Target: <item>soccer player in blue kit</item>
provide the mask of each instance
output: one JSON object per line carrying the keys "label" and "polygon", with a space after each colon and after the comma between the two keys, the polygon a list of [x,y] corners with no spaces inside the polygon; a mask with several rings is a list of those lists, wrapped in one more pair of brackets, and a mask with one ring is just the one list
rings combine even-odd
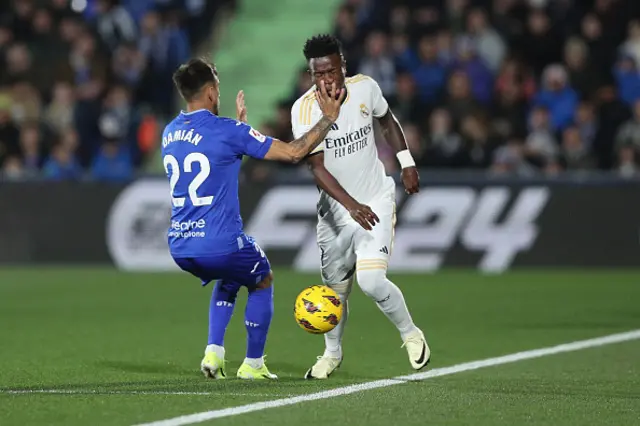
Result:
{"label": "soccer player in blue kit", "polygon": [[202,59],[194,59],[183,65],[174,73],[173,81],[188,106],[164,129],[162,143],[163,163],[169,180],[172,204],[171,224],[167,234],[171,254],[178,266],[201,280],[203,285],[216,280],[209,309],[209,335],[201,370],[209,378],[222,378],[226,377],[224,340],[225,332],[232,315],[238,291],[243,287],[248,288],[248,299],[245,312],[247,339],[246,357],[236,374],[241,379],[277,379],[276,375],[269,372],[264,362],[264,350],[268,331],[273,314],[273,276],[268,259],[255,241],[243,232],[243,225],[239,210],[238,177],[243,157],[297,163],[323,141],[337,117],[346,92],[342,88],[320,86],[316,98],[323,114],[319,122],[300,138],[288,143],[261,134],[245,123],[246,113],[242,92],[238,96],[237,104],[239,121],[218,116],[220,82],[215,67]]}

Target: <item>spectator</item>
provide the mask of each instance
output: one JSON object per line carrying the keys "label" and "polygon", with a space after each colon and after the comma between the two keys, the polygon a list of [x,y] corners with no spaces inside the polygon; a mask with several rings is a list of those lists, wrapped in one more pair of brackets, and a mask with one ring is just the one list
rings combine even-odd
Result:
{"label": "spectator", "polygon": [[358,33],[355,12],[352,6],[344,5],[338,11],[336,19],[336,25],[334,31],[336,35],[342,43],[344,51],[348,53],[349,60],[347,64],[349,74],[354,74],[358,68],[359,62],[361,40]]}
{"label": "spectator", "polygon": [[291,104],[285,101],[279,103],[277,107],[277,111],[276,118],[274,125],[275,126],[273,135],[280,140],[293,140],[292,130],[290,124]]}
{"label": "spectator", "polygon": [[453,63],[454,59],[454,54],[453,37],[450,31],[446,29],[441,29],[436,36],[436,43],[438,54],[438,59],[445,65],[449,66]]}
{"label": "spectator", "polygon": [[447,72],[446,68],[438,58],[437,47],[433,36],[424,36],[419,40],[418,51],[420,60],[420,64],[413,72],[413,76],[416,82],[421,99],[421,101],[427,104],[432,104],[437,102],[441,94],[441,89],[445,82]]}
{"label": "spectator", "polygon": [[46,123],[49,125],[52,130],[58,133],[69,127],[73,124],[75,101],[75,94],[72,85],[65,81],[59,81],[53,86],[52,102],[47,106],[44,114]]}
{"label": "spectator", "polygon": [[295,101],[298,98],[308,91],[313,85],[310,74],[306,66],[299,69],[296,84],[288,101],[292,105]]}
{"label": "spectator", "polygon": [[130,151],[126,145],[119,144],[117,140],[110,139],[103,142],[98,153],[94,158],[91,172],[94,179],[102,181],[125,181],[133,178],[133,164]]}
{"label": "spectator", "polygon": [[24,170],[24,168],[18,156],[11,156],[6,159],[2,168],[2,178],[9,180],[23,180],[27,175]]}
{"label": "spectator", "polygon": [[634,59],[635,64],[640,64],[640,20],[636,19],[630,22],[628,26],[628,37],[624,43],[621,47],[621,53],[628,55]]}
{"label": "spectator", "polygon": [[448,28],[449,28],[455,33],[453,34],[458,34],[464,30],[464,25],[465,11],[469,4],[469,0],[448,0],[445,4],[446,10],[445,15],[446,13],[445,20]]}
{"label": "spectator", "polygon": [[499,73],[496,80],[495,89],[499,96],[503,90],[512,90],[512,86],[518,86],[519,90],[518,91],[522,97],[522,101],[529,101],[535,93],[536,87],[535,79],[531,73],[521,62],[514,58],[509,58],[503,62]]}
{"label": "spectator", "polygon": [[640,100],[637,100],[634,105],[633,114],[633,118],[624,123],[620,128],[615,139],[616,148],[619,162],[622,163],[624,158],[629,157],[629,154],[624,152],[631,150],[633,153],[634,157],[637,157],[637,153],[640,152]]}
{"label": "spectator", "polygon": [[562,143],[559,162],[562,168],[566,170],[584,170],[592,168],[594,164],[588,149],[582,139],[578,128],[574,126],[570,126],[563,131],[562,138]]}
{"label": "spectator", "polygon": [[7,157],[13,156],[19,154],[19,132],[12,119],[11,112],[11,108],[12,100],[7,94],[0,94],[0,166],[5,161]]}
{"label": "spectator", "polygon": [[516,82],[517,81],[506,81],[497,92],[497,97],[492,108],[492,129],[495,134],[505,139],[518,135],[524,135],[526,132],[526,118],[528,110],[528,105],[526,101],[526,96],[524,87]]}
{"label": "spectator", "polygon": [[561,48],[563,44],[563,38],[552,26],[549,16],[542,9],[533,9],[529,14],[527,18],[527,26],[526,31],[522,37],[518,51],[530,64],[536,76],[540,76],[543,70],[548,64],[560,62],[561,58]]}
{"label": "spectator", "polygon": [[481,9],[477,8],[470,11],[467,20],[467,32],[472,36],[477,47],[477,51],[480,58],[489,68],[494,74],[498,71],[506,54],[506,46],[502,38],[489,24],[487,14]]}
{"label": "spectator", "polygon": [[96,38],[87,30],[83,30],[73,42],[70,57],[70,76],[78,87],[78,95],[81,100],[90,101],[98,98],[102,91],[106,82],[107,62],[105,55],[98,48]]}
{"label": "spectator", "polygon": [[10,25],[4,22],[0,22],[0,64],[4,70],[5,64],[5,58],[8,47],[12,45],[14,41],[14,37],[13,32]]}
{"label": "spectator", "polygon": [[14,0],[12,5],[14,10],[10,18],[12,22],[12,26],[16,39],[25,40],[29,40],[32,35],[32,27],[31,23],[35,9],[35,5],[33,0]]}
{"label": "spectator", "polygon": [[395,34],[392,39],[392,49],[394,56],[395,67],[401,72],[412,72],[420,67],[421,62],[419,57],[415,50],[410,47],[409,38],[406,34]]}
{"label": "spectator", "polygon": [[420,150],[416,160],[419,166],[444,167],[454,167],[463,162],[464,150],[464,145],[461,137],[454,131],[452,119],[448,111],[441,108],[436,110],[431,114],[427,136],[427,140],[424,149]]}
{"label": "spectator", "polygon": [[612,85],[605,85],[598,90],[597,95],[598,104],[597,113],[597,118],[599,125],[598,131],[596,135],[594,150],[597,156],[599,163],[599,167],[607,169],[613,167],[613,143],[619,128],[630,116],[629,108],[619,99],[617,89]]}
{"label": "spectator", "polygon": [[588,57],[589,51],[587,46],[581,38],[574,37],[569,39],[565,45],[564,52],[564,63],[567,68],[569,81],[571,81],[572,85],[578,93],[586,97],[592,97],[599,85],[600,76],[593,66],[589,65]]}
{"label": "spectator", "polygon": [[408,6],[404,5],[397,5],[392,8],[391,13],[390,20],[390,29],[393,34],[408,34],[411,30],[410,26],[411,22],[411,12]]}
{"label": "spectator", "polygon": [[461,71],[457,71],[451,74],[447,87],[448,89],[446,105],[451,114],[454,121],[457,125],[467,116],[475,112],[480,109],[479,105],[473,97],[471,90],[469,78],[465,72]]}
{"label": "spectator", "polygon": [[595,144],[595,140],[598,130],[598,125],[593,104],[588,101],[584,101],[579,104],[576,112],[574,122],[580,134],[580,137],[587,149],[592,150]]}
{"label": "spectator", "polygon": [[112,62],[112,70],[116,78],[123,83],[133,87],[139,84],[144,75],[146,67],[146,60],[144,56],[137,48],[134,44],[123,44],[115,49]]}
{"label": "spectator", "polygon": [[592,66],[600,73],[604,74],[608,72],[607,66],[612,62],[615,54],[615,50],[608,37],[603,37],[602,25],[598,16],[594,13],[589,13],[583,17],[581,24],[581,32],[589,47],[589,55]]}
{"label": "spectator", "polygon": [[147,73],[144,88],[144,98],[157,106],[158,112],[165,116],[170,115],[174,98],[174,90],[170,76],[178,65],[185,61],[190,53],[185,41],[185,35],[173,24],[165,25],[161,15],[156,11],[149,11],[143,18],[141,26],[141,33],[138,46],[147,61]]}
{"label": "spectator", "polygon": [[485,169],[490,166],[495,148],[499,144],[489,135],[489,130],[483,119],[478,115],[470,115],[465,117],[461,125],[461,132],[465,145],[465,152],[462,164],[467,168],[476,168]]}
{"label": "spectator", "polygon": [[623,54],[618,59],[615,65],[614,72],[621,99],[629,105],[634,104],[636,100],[640,99],[640,72],[633,56],[627,54]]}
{"label": "spectator", "polygon": [[359,72],[366,75],[370,76],[377,81],[382,91],[385,96],[393,96],[396,90],[395,79],[395,65],[392,58],[388,53],[387,38],[382,32],[374,32],[367,37],[366,44],[366,53],[360,63]]}
{"label": "spectator", "polygon": [[119,4],[119,0],[97,0],[97,29],[103,42],[108,46],[110,50],[114,50],[118,45],[124,42],[133,42],[136,37],[136,29],[135,24],[131,15],[124,7]]}
{"label": "spectator", "polygon": [[515,138],[510,138],[506,144],[500,147],[495,151],[491,168],[492,172],[498,174],[513,174],[527,176],[533,175],[536,171],[526,160],[524,154],[524,145],[521,139]]}
{"label": "spectator", "polygon": [[620,175],[624,177],[632,177],[637,175],[638,173],[637,157],[636,152],[632,147],[622,147],[618,153],[618,161],[617,168]]}
{"label": "spectator", "polygon": [[78,180],[82,175],[82,169],[74,154],[73,150],[63,144],[59,144],[54,147],[51,155],[44,165],[43,170],[44,175],[47,179],[54,180]]}
{"label": "spectator", "polygon": [[407,73],[402,73],[397,75],[397,84],[396,82],[397,91],[395,96],[388,99],[389,103],[392,107],[394,113],[398,119],[402,122],[418,123],[420,121],[422,112],[422,107],[416,88],[415,82],[412,76]]}
{"label": "spectator", "polygon": [[525,158],[532,164],[540,168],[544,168],[551,163],[555,162],[558,152],[558,145],[553,134],[550,115],[547,109],[543,107],[535,107],[531,114],[529,134],[526,139],[524,149]]}
{"label": "spectator", "polygon": [[488,104],[491,100],[493,84],[494,84],[492,73],[477,54],[474,42],[469,37],[460,37],[456,43],[456,57],[452,65],[453,69],[464,71],[470,80],[471,90],[475,99],[482,104]]}
{"label": "spectator", "polygon": [[33,55],[37,67],[46,66],[54,61],[57,56],[59,56],[64,47],[55,34],[54,29],[54,19],[51,12],[45,8],[40,8],[34,11],[32,26],[33,35],[31,41],[33,48]]}
{"label": "spectator", "polygon": [[77,17],[73,16],[65,16],[61,18],[58,29],[58,36],[64,45],[68,47],[71,46],[74,41],[77,40],[85,29],[81,22]]}
{"label": "spectator", "polygon": [[576,93],[569,84],[566,70],[560,65],[555,64],[547,67],[542,76],[543,88],[535,97],[533,102],[535,106],[542,106],[549,110],[551,117],[551,122],[554,130],[563,130],[572,122],[574,114],[578,101],[578,97]]}
{"label": "spectator", "polygon": [[11,87],[11,96],[13,100],[12,109],[12,114],[14,121],[18,125],[26,121],[38,121],[41,117],[41,112],[42,102],[40,94],[36,88],[26,81],[16,81]]}
{"label": "spectator", "polygon": [[16,81],[37,81],[38,76],[36,76],[32,67],[32,57],[26,45],[22,43],[14,43],[8,47],[5,56],[5,69],[3,73],[4,78],[0,81],[0,85],[8,85],[13,83]]}
{"label": "spectator", "polygon": [[20,148],[24,173],[32,176],[37,176],[44,161],[41,132],[39,126],[35,121],[22,126],[20,134]]}

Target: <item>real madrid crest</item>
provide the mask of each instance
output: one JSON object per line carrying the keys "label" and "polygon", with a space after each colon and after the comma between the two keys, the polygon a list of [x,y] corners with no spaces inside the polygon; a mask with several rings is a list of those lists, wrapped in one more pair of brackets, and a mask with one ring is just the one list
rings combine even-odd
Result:
{"label": "real madrid crest", "polygon": [[360,104],[360,109],[361,115],[365,118],[369,117],[370,113],[368,109],[364,103],[362,104]]}

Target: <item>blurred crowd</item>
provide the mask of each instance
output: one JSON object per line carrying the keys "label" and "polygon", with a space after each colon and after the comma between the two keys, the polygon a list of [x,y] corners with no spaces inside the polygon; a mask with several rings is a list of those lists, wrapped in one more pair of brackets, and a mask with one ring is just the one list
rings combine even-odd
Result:
{"label": "blurred crowd", "polygon": [[210,33],[213,18],[224,0],[2,0],[0,4],[0,167],[5,178],[14,179],[41,177],[52,179],[78,179],[87,177],[103,180],[127,180],[157,145],[161,122],[175,110],[175,94],[170,76],[177,66],[191,55],[192,50]]}
{"label": "blurred crowd", "polygon": [[[498,173],[511,173],[524,175],[593,169],[614,170],[627,177],[639,172],[640,159],[640,0],[347,0],[336,14],[334,32],[342,42],[350,75],[361,73],[374,77],[403,126],[410,147],[418,165],[425,168],[488,169]],[[273,121],[264,125],[266,131],[286,139],[290,137],[289,109],[295,99],[311,86],[310,78],[304,65],[289,99],[283,100]],[[379,152],[389,173],[397,171],[397,162],[386,144],[379,144]],[[261,178],[267,170],[256,168],[253,178]]]}

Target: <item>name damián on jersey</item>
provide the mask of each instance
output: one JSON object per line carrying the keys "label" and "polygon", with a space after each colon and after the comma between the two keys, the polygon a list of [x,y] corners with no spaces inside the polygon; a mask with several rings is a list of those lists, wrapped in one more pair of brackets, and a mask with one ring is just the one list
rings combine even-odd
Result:
{"label": "name dami\u00e1n on jersey", "polygon": [[244,234],[239,205],[238,188],[238,176],[244,155],[260,159],[264,158],[274,139],[261,134],[246,124],[231,119],[219,117],[205,110],[188,113],[182,112],[164,129],[162,140],[162,152],[163,162],[169,181],[172,202],[171,223],[167,233],[170,251],[174,257],[187,257],[208,256],[231,253],[241,248]]}

